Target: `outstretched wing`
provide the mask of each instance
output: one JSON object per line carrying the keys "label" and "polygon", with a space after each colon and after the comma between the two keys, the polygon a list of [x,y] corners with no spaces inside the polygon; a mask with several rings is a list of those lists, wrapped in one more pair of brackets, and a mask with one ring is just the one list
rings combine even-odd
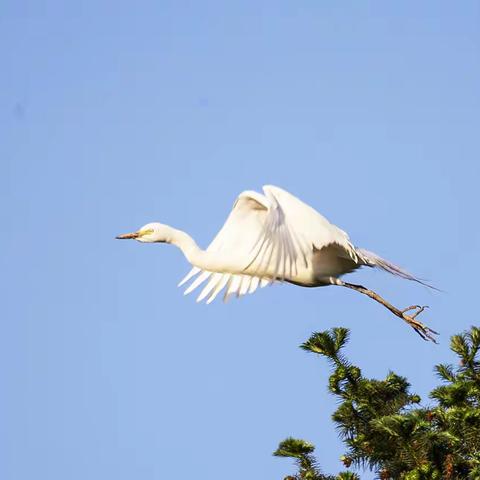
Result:
{"label": "outstretched wing", "polygon": [[[268,197],[252,191],[245,191],[239,195],[227,220],[207,249],[207,251],[230,257],[234,259],[238,267],[230,272],[218,272],[203,270],[195,266],[184,279],[180,282],[179,287],[195,276],[197,277],[186,290],[185,294],[190,293],[208,280],[196,301],[201,301],[206,298],[209,304],[225,288],[224,301],[234,294],[238,296],[253,292],[259,287],[263,287],[269,284],[278,277],[284,277],[282,270],[284,263],[291,268],[295,257],[295,250],[291,240],[282,223],[282,212]],[[274,251],[279,259],[284,257],[285,261],[281,268],[272,267],[272,260]],[[280,240],[280,250],[277,248]]]}
{"label": "outstretched wing", "polygon": [[320,250],[331,245],[335,245],[341,247],[339,253],[357,262],[358,259],[355,248],[351,242],[347,233],[328,221],[327,219],[314,209],[290,193],[278,187],[272,186],[264,186],[264,191],[275,198],[283,211],[288,230],[301,238],[306,239],[315,250]]}
{"label": "outstretched wing", "polygon": [[212,242],[207,250],[229,258],[235,266],[228,271],[207,271],[194,267],[178,286],[197,276],[184,293],[189,293],[208,280],[197,300],[201,301],[206,298],[209,304],[225,288],[224,300],[234,294],[238,296],[254,292],[259,286],[263,287],[274,281],[294,278],[300,268],[309,269],[313,248],[320,249],[332,243],[336,243],[355,253],[346,233],[331,224],[316,211],[279,187],[264,186],[264,195],[251,191],[241,193],[224,225]]}

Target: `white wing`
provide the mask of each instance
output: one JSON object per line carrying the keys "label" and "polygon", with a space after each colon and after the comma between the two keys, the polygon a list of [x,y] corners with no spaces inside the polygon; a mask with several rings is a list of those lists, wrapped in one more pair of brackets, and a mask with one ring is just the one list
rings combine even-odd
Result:
{"label": "white wing", "polygon": [[254,292],[258,286],[263,287],[276,280],[294,280],[300,269],[310,269],[313,249],[318,250],[333,243],[340,245],[352,259],[355,255],[354,247],[349,242],[347,234],[330,223],[316,211],[289,193],[277,187],[263,186],[264,195],[251,191],[241,193],[224,225],[206,251],[219,253],[219,257],[228,258],[228,264],[236,267],[230,267],[230,271],[208,271],[195,267],[189,273],[179,284],[180,286],[197,275],[197,277],[184,293],[189,293],[208,280],[197,300],[201,301],[206,298],[209,304],[225,288],[225,300],[234,294],[238,296]]}
{"label": "white wing", "polygon": [[357,253],[346,232],[331,223],[317,211],[290,193],[278,187],[272,186],[264,186],[264,191],[269,193],[274,196],[284,212],[285,220],[288,226],[288,230],[301,237],[307,239],[316,250],[319,250],[333,244],[340,246],[348,258],[357,261]]}

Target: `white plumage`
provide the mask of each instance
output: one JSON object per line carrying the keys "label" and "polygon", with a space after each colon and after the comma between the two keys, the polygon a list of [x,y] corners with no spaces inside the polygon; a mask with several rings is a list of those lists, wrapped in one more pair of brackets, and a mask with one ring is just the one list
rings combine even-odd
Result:
{"label": "white plumage", "polygon": [[375,299],[412,325],[423,336],[432,339],[427,332],[433,332],[414,319],[419,311],[410,316],[390,305],[376,294],[363,287],[343,282],[339,277],[362,266],[377,267],[406,279],[423,282],[397,266],[368,251],[357,248],[352,244],[346,232],[329,222],[325,217],[290,193],[278,187],[269,185],[263,187],[264,195],[250,190],[239,195],[224,225],[206,250],[200,249],[192,238],[186,233],[163,224],[149,223],[136,232],[122,235],[116,238],[134,238],[141,242],[171,243],[179,247],[193,267],[178,286],[193,280],[185,291],[186,295],[201,287],[197,300],[211,303],[223,290],[225,301],[233,295],[241,296],[277,281],[284,281],[307,287],[338,285],[354,289]]}
{"label": "white plumage", "polygon": [[[197,300],[207,299],[207,303],[212,302],[225,286],[224,300],[233,295],[239,296],[254,292],[258,286],[263,287],[275,281],[289,281],[300,285],[311,286],[330,284],[329,277],[350,271],[359,266],[357,254],[346,233],[330,223],[316,211],[289,193],[277,187],[264,186],[264,195],[251,191],[241,193],[224,225],[206,250],[224,260],[220,266],[218,262],[210,268],[195,266],[180,283],[179,287],[196,275],[196,279],[184,293],[188,294],[207,281]],[[332,251],[319,253],[325,247],[335,244],[337,252],[332,256]],[[336,255],[341,255],[340,266]]]}

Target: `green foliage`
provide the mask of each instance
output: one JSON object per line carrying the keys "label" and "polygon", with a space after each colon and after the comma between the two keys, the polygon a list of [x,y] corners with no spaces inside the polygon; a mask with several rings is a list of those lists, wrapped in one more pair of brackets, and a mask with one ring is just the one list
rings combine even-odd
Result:
{"label": "green foliage", "polygon": [[[472,327],[469,331],[452,337],[450,348],[458,356],[458,366],[442,364],[436,366],[435,371],[443,384],[433,390],[429,396],[435,403],[430,407],[420,406],[421,398],[410,392],[410,386],[405,378],[389,372],[384,380],[366,379],[359,368],[349,363],[342,351],[349,338],[349,329],[339,328],[313,334],[300,348],[328,359],[332,367],[329,383],[329,391],[339,399],[339,405],[332,417],[347,450],[341,459],[345,467],[366,467],[375,471],[379,479],[423,480],[446,479],[480,479],[480,328]],[[274,455],[295,458],[299,471],[294,477],[285,477],[292,480],[303,479],[315,480],[332,479],[359,480],[358,475],[350,471],[340,473],[336,476],[326,476],[321,473],[313,455],[314,446],[302,440],[288,438],[280,444]]]}
{"label": "green foliage", "polygon": [[310,454],[313,452],[315,447],[310,443],[303,440],[298,440],[290,437],[280,443],[278,449],[274,453],[275,456],[292,457],[301,458]]}
{"label": "green foliage", "polygon": [[274,453],[275,456],[295,458],[299,472],[293,477],[287,477],[287,479],[295,480],[299,479],[312,480],[333,480],[335,477],[324,476],[320,471],[312,454],[315,447],[311,444],[303,440],[294,439],[290,437],[280,443],[278,448]]}

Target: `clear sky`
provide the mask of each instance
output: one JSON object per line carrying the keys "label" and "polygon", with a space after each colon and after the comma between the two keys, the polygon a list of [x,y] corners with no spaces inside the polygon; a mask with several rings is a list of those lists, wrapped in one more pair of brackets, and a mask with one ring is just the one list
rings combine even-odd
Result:
{"label": "clear sky", "polygon": [[[453,358],[448,352],[448,337],[478,322],[479,221],[480,63],[480,2],[222,1],[68,2],[6,1],[0,9],[0,122],[2,294],[0,345],[0,477],[4,480],[256,479],[275,480],[294,470],[290,461],[271,457],[279,441],[290,435],[313,441],[326,472],[338,472],[342,450],[330,418],[336,402],[326,393],[327,364],[297,348],[312,332],[342,325],[353,330],[348,355],[370,376],[383,377],[389,369],[408,377],[421,396],[437,383],[431,366]],[[354,243],[393,260],[446,291],[440,294],[379,272],[362,271],[348,277],[377,290],[399,307],[421,302],[432,307],[421,318],[441,333],[439,347],[424,341],[381,306],[357,293],[340,288],[304,289],[288,285],[274,286],[227,304],[198,305],[175,286],[189,267],[175,247],[115,241],[113,236],[156,220],[187,230],[205,247],[225,219],[239,191],[260,188],[264,184],[275,184],[292,191],[349,233]]]}

